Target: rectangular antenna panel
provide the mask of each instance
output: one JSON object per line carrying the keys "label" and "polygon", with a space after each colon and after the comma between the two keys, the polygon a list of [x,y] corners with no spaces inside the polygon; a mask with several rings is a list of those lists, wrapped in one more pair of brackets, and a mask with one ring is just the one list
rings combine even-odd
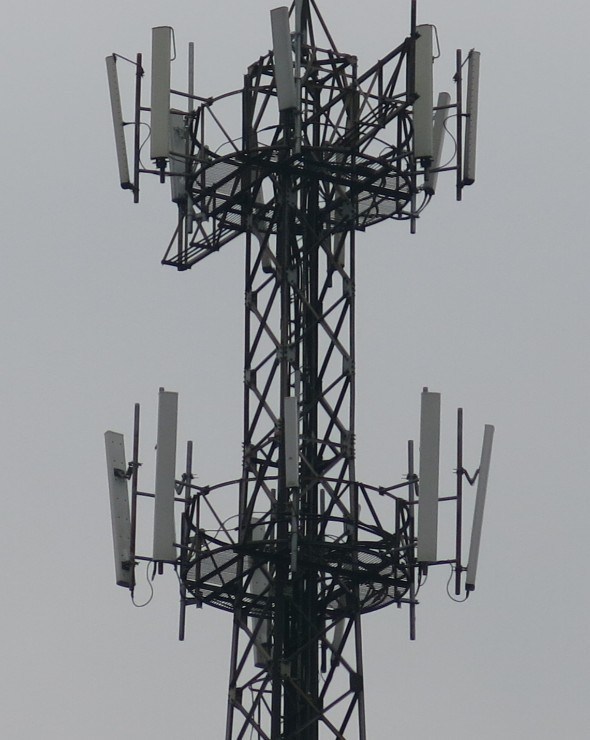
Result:
{"label": "rectangular antenna panel", "polygon": [[[334,630],[332,637],[332,648],[333,652],[332,661],[339,660],[343,646],[346,619],[340,618],[333,623]],[[344,610],[346,609],[346,597],[341,595],[338,599],[338,606]]]}
{"label": "rectangular antenna panel", "polygon": [[345,622],[344,618],[339,620],[334,623],[334,630],[332,643],[333,647],[334,656],[340,656],[344,635]]}
{"label": "rectangular antenna panel", "polygon": [[474,591],[477,569],[487,488],[491,458],[494,430],[494,425],[485,425],[478,479],[475,504],[468,562],[466,578],[466,591]]}
{"label": "rectangular antenna panel", "polygon": [[115,137],[116,153],[117,157],[120,183],[122,188],[129,189],[131,185],[124,129],[122,110],[115,55],[111,55],[106,57],[107,74],[113,123]]}
{"label": "rectangular antenna panel", "polygon": [[[270,655],[269,636],[269,620],[256,617],[252,619],[253,631],[255,634],[255,665],[262,668],[268,664]],[[252,593],[257,596],[262,596],[269,591],[271,581],[266,567],[254,567],[249,588]],[[267,532],[267,525],[253,522],[252,533],[252,542],[259,542],[264,540]],[[255,566],[256,560],[252,556],[247,556],[246,561],[246,567],[250,568]]]}
{"label": "rectangular antenna panel", "polygon": [[284,445],[286,476],[286,487],[295,487],[299,486],[299,433],[298,410],[298,403],[296,397],[286,397],[284,400]]}
{"label": "rectangular antenna panel", "polygon": [[153,551],[153,559],[157,561],[176,561],[174,509],[177,427],[178,394],[160,389],[159,395],[156,462]]}
{"label": "rectangular antenna panel", "polygon": [[186,181],[185,177],[186,167],[186,127],[184,114],[174,111],[170,115],[169,147],[170,155],[170,171],[172,175],[170,179],[171,189],[171,197],[173,202],[178,203],[183,202],[186,198]]}
{"label": "rectangular antenna panel", "polygon": [[437,558],[438,508],[439,484],[440,428],[440,414],[441,398],[440,393],[429,392],[425,389],[422,393],[421,401],[419,484],[418,530],[417,560],[422,563],[429,563],[436,562]]}
{"label": "rectangular antenna panel", "polygon": [[166,26],[152,28],[151,92],[150,149],[150,156],[152,160],[168,158],[169,152],[170,100],[171,66],[173,28]]}
{"label": "rectangular antenna panel", "polygon": [[479,83],[480,52],[475,51],[471,51],[468,58],[468,73],[466,103],[466,124],[464,158],[464,168],[463,185],[472,185],[475,181],[477,134],[478,110]]}
{"label": "rectangular antenna panel", "polygon": [[415,45],[415,92],[418,97],[414,102],[413,107],[414,139],[414,154],[417,159],[431,159],[433,155],[433,25],[419,25],[416,29],[418,35]]}
{"label": "rectangular antenna panel", "polygon": [[437,170],[440,166],[445,135],[445,123],[448,117],[451,98],[449,92],[441,92],[438,97],[436,110],[434,115],[433,134],[433,158],[429,169],[427,170],[424,187],[425,192],[431,195],[435,194],[438,176],[438,172],[432,170]]}
{"label": "rectangular antenna panel", "polygon": [[116,578],[117,585],[129,588],[133,588],[133,572],[130,553],[131,530],[128,489],[125,473],[127,468],[124,446],[124,436],[108,430],[105,434],[105,444],[109,491]]}
{"label": "rectangular antenna panel", "polygon": [[280,111],[297,108],[298,104],[293,63],[293,53],[289,20],[289,12],[287,7],[279,7],[271,11],[271,20],[275,78],[279,109]]}
{"label": "rectangular antenna panel", "polygon": [[[260,596],[266,592],[269,588],[270,581],[266,569],[263,567],[259,567],[254,569],[250,583],[250,591],[257,596]],[[252,542],[259,542],[264,541],[268,525],[256,523],[252,528]],[[249,558],[252,566],[255,562],[255,558]]]}

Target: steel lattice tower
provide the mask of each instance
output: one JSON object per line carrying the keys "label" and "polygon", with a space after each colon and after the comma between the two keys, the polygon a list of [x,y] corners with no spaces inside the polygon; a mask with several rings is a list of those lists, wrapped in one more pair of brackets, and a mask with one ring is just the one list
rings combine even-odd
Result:
{"label": "steel lattice tower", "polygon": [[[175,486],[176,505],[182,507],[180,535],[169,556],[144,559],[174,563],[181,577],[181,634],[187,605],[211,605],[234,614],[225,740],[247,738],[317,740],[321,737],[366,739],[361,624],[361,614],[392,604],[410,604],[412,631],[416,582],[420,569],[439,560],[418,561],[414,523],[418,482],[410,444],[407,476],[402,483],[376,487],[358,481],[355,472],[355,243],[357,233],[385,219],[414,221],[433,194],[438,170],[436,131],[432,151],[419,152],[416,118],[419,100],[416,57],[422,28],[416,25],[416,2],[412,2],[410,36],[369,70],[359,73],[356,58],[338,51],[314,0],[297,0],[290,11],[294,33],[287,32],[292,78],[281,81],[281,30],[288,24],[286,8],[273,11],[274,50],[249,66],[241,91],[241,135],[236,140],[215,113],[215,103],[226,98],[200,98],[189,88],[187,108],[176,109],[166,102],[170,131],[163,150],[151,149],[161,179],[170,179],[180,220],[163,262],[185,271],[238,236],[245,235],[245,284],[243,466],[240,479],[209,486],[194,485],[190,444],[186,472]],[[458,53],[456,104],[444,99],[437,110],[456,112],[458,149],[455,165],[458,193],[472,179],[462,157],[463,128],[476,118],[462,110],[461,57]],[[138,412],[134,453],[127,475],[132,477],[131,538],[121,583],[133,589],[137,510]],[[141,116],[141,56],[137,56],[136,152],[133,178],[121,176],[122,185],[138,194],[141,168],[137,135]],[[208,144],[212,127],[222,132],[229,154]],[[156,91],[152,80],[152,139],[157,139]],[[238,507],[237,525],[224,508],[229,497]],[[455,559],[458,589],[462,570],[459,541]],[[116,480],[122,481],[124,462],[114,466]],[[465,472],[459,464],[457,505],[460,510],[460,482]]]}

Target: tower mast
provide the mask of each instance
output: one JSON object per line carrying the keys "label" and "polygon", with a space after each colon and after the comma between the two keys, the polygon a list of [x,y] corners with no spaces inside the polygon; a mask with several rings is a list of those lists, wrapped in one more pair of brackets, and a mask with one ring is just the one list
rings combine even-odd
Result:
{"label": "tower mast", "polygon": [[[270,707],[270,737],[296,737],[317,740],[322,723],[338,737],[354,724],[359,737],[365,737],[357,587],[349,583],[345,589],[325,572],[323,560],[331,516],[339,519],[341,547],[351,556],[356,538],[354,470],[353,338],[354,316],[354,220],[336,214],[346,207],[352,216],[351,198],[339,184],[326,182],[312,168],[323,159],[330,132],[321,96],[328,79],[332,96],[341,95],[339,116],[345,115],[339,138],[344,139],[355,126],[349,101],[356,81],[356,62],[329,50],[322,67],[302,40],[312,35],[310,4],[303,1],[296,6],[295,77],[299,106],[280,111],[280,125],[275,138],[274,187],[270,205],[255,197],[250,216],[256,228],[247,235],[244,467],[241,524],[243,542],[248,543],[254,523],[267,525],[265,540],[270,553],[263,565],[271,578],[264,629],[270,651],[261,676],[245,678],[244,651],[249,651],[251,640],[243,626],[244,605],[237,599],[234,608],[234,626],[227,738],[238,737],[253,716]],[[245,87],[245,142],[257,142],[255,128],[260,102],[256,98],[268,61],[251,66]],[[332,155],[336,163],[348,160],[355,146],[348,143]],[[354,645],[353,658],[345,663],[338,657],[348,640]],[[334,699],[329,689],[339,682],[347,688]],[[286,459],[294,445],[299,460]],[[260,681],[256,692],[251,691],[251,680]],[[307,69],[305,84],[300,83],[303,66]],[[267,684],[270,698],[263,702]],[[268,481],[276,478],[276,491]],[[325,679],[320,691],[321,669]]]}

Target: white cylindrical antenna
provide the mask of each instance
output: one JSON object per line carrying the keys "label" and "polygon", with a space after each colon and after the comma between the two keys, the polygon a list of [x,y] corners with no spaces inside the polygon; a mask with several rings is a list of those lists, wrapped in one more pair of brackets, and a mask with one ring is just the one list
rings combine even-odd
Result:
{"label": "white cylindrical antenna", "polygon": [[130,557],[131,527],[128,488],[126,474],[127,466],[125,454],[123,435],[109,430],[105,434],[105,445],[112,528],[116,577],[117,585],[133,589],[133,567]]}
{"label": "white cylindrical antenna", "polygon": [[468,62],[468,75],[465,114],[466,112],[466,118],[464,159],[464,166],[463,185],[472,185],[475,181],[477,133],[478,109],[479,85],[480,52],[473,50],[469,53]]}
{"label": "white cylindrical antenna", "polygon": [[280,111],[297,108],[298,104],[294,71],[293,62],[293,52],[289,19],[289,11],[287,7],[279,7],[271,11],[271,19],[273,46],[274,68],[275,80],[279,107]]}
{"label": "white cylindrical antenna", "polygon": [[189,113],[193,112],[194,108],[194,42],[189,42],[188,47],[188,94],[189,92],[188,107]]}
{"label": "white cylindrical antenna", "polygon": [[106,57],[107,74],[114,131],[120,183],[122,188],[127,189],[132,188],[129,172],[129,168],[124,130],[124,125],[116,64],[116,55],[111,55]]}
{"label": "white cylindrical antenna", "polygon": [[169,151],[170,101],[171,65],[173,28],[166,26],[152,28],[151,92],[151,115],[150,126],[151,130],[150,143],[150,156],[152,160],[167,160]]}
{"label": "white cylindrical antenna", "polygon": [[170,115],[170,140],[169,144],[171,197],[173,202],[180,203],[186,200],[186,138],[186,132],[187,132],[184,114],[174,111]]}
{"label": "white cylindrical antenna", "polygon": [[413,107],[414,141],[414,154],[417,159],[432,159],[433,153],[433,25],[420,25],[416,27],[417,35],[415,46],[415,92],[418,97],[414,102]]}
{"label": "white cylindrical antenna", "polygon": [[153,560],[158,561],[176,561],[174,509],[177,429],[178,394],[160,389],[159,395],[156,461],[153,545]]}
{"label": "white cylindrical antenna", "polygon": [[466,578],[466,590],[471,591],[475,589],[475,584],[481,538],[485,504],[491,457],[494,432],[494,425],[485,425],[479,471],[470,545]]}
{"label": "white cylindrical antenna", "polygon": [[299,437],[298,404],[296,396],[284,397],[284,444],[286,479],[286,487],[295,487],[299,486]]}
{"label": "white cylindrical antenna", "polygon": [[439,480],[440,432],[440,414],[441,398],[440,393],[429,392],[426,388],[422,391],[421,402],[419,485],[418,530],[417,560],[426,564],[436,562],[437,554]]}
{"label": "white cylindrical antenna", "polygon": [[425,192],[431,195],[435,194],[438,175],[437,170],[440,166],[445,135],[445,123],[448,117],[451,100],[451,95],[447,92],[441,92],[438,97],[437,106],[434,117],[433,132],[433,159],[426,173],[424,188]]}

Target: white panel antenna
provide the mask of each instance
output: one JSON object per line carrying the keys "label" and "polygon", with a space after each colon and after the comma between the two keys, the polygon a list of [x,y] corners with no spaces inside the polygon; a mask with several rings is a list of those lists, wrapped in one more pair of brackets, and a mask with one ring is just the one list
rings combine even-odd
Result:
{"label": "white panel antenna", "polygon": [[463,185],[472,185],[475,181],[477,132],[479,86],[480,53],[472,49],[469,55],[468,60],[468,73],[466,103],[466,120]]}
{"label": "white panel antenna", "polygon": [[297,397],[293,396],[284,398],[284,444],[286,475],[286,487],[295,487],[299,486],[299,437],[298,406]]}
{"label": "white panel antenna", "polygon": [[341,619],[336,622],[334,626],[333,643],[333,650],[335,654],[339,654],[342,644],[344,635],[345,619]]}
{"label": "white panel antenna", "polygon": [[[271,275],[275,270],[275,265],[272,252],[268,243],[267,224],[255,215],[254,215],[251,221],[250,228],[252,233],[259,242],[262,251],[261,258],[262,271]],[[264,183],[261,183],[256,192],[255,199],[256,210],[264,210],[266,205],[266,201],[264,193]],[[253,132],[253,144],[254,148],[258,148],[258,137]]]}
{"label": "white panel antenna", "polygon": [[[269,632],[269,619],[253,618],[253,623],[254,631],[256,635],[255,642],[255,665],[258,667],[263,667],[268,665],[270,657]],[[270,578],[265,567],[255,567],[250,582],[250,590],[255,596],[262,597],[269,591],[270,585]],[[259,542],[264,540],[267,529],[267,524],[254,523],[252,529],[252,542]],[[253,567],[255,562],[253,558],[248,557],[248,567]]]}
{"label": "white panel antenna", "polygon": [[431,195],[435,194],[438,175],[437,169],[440,167],[445,135],[445,125],[449,112],[449,107],[451,103],[451,95],[447,92],[441,92],[438,97],[433,126],[433,158],[431,164],[426,173],[424,188],[425,192]]}
{"label": "white panel antenna", "polygon": [[440,393],[429,392],[426,387],[422,392],[421,399],[419,486],[418,531],[417,560],[421,563],[432,563],[437,561],[437,553],[439,478],[440,434],[440,414],[441,398]]}
{"label": "white panel antenna", "polygon": [[471,537],[466,578],[466,590],[471,591],[475,589],[475,585],[482,529],[486,496],[491,458],[494,430],[494,425],[485,425],[479,471]]}
{"label": "white panel antenna", "polygon": [[184,114],[179,112],[173,111],[170,116],[169,146],[170,160],[170,171],[171,197],[173,202],[180,203],[186,201],[186,180],[185,176],[186,170],[186,127]]}
{"label": "white panel antenna", "polygon": [[116,64],[116,55],[111,55],[106,57],[107,74],[112,115],[120,183],[122,188],[127,189],[133,188],[130,179],[126,144],[124,130],[124,123],[122,113],[122,109]]}
{"label": "white panel antenna", "polygon": [[[342,656],[340,655],[344,638],[345,624],[345,619],[339,619],[334,624],[334,630],[332,638],[332,649],[333,651],[332,662],[339,662]],[[344,608],[346,604],[346,596],[341,596],[338,600],[339,607]]]}
{"label": "white panel antenna", "polygon": [[116,578],[117,585],[133,589],[133,571],[130,552],[131,532],[129,499],[126,472],[127,466],[124,447],[124,435],[108,430],[105,434],[105,444],[109,491]]}
{"label": "white panel antenna", "polygon": [[159,395],[156,462],[153,550],[153,560],[158,561],[175,561],[177,556],[175,544],[176,539],[175,534],[174,508],[177,431],[178,394],[160,389]]}
{"label": "white panel antenna", "polygon": [[279,109],[281,111],[297,108],[299,104],[298,102],[293,63],[293,51],[289,21],[289,11],[287,7],[279,7],[271,11],[271,19],[275,78]]}
{"label": "white panel antenna", "polygon": [[420,25],[415,28],[418,34],[415,46],[415,92],[418,97],[414,102],[413,107],[414,139],[414,154],[417,159],[433,159],[433,127],[432,123],[433,109],[433,25]]}
{"label": "white panel antenna", "polygon": [[171,67],[173,28],[166,26],[152,28],[151,92],[151,116],[150,157],[154,160],[167,160],[169,153],[170,101]]}

